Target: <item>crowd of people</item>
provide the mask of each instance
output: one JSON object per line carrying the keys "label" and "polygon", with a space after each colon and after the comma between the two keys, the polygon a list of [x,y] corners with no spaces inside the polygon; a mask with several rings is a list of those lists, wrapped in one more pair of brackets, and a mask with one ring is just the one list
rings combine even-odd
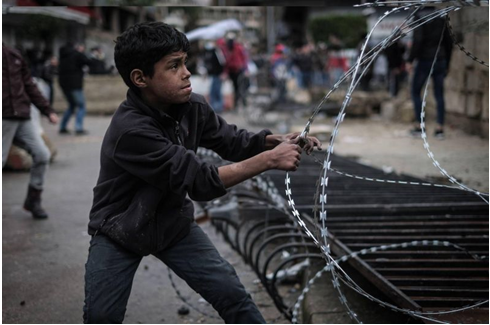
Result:
{"label": "crowd of people", "polygon": [[[356,57],[333,41],[330,47],[322,42],[315,44],[309,42],[293,47],[280,42],[276,44],[272,53],[253,55],[249,44],[240,40],[237,32],[228,32],[223,38],[205,41],[200,56],[207,75],[211,80],[208,97],[211,105],[219,114],[228,109],[238,109],[239,105],[246,106],[250,86],[257,87],[256,73],[257,67],[266,68],[267,85],[272,88],[273,103],[282,103],[287,100],[288,82],[294,80],[295,87],[307,91],[313,88],[329,89],[345,74],[355,61]],[[114,66],[108,67],[105,62],[105,54],[100,46],[93,47],[86,54],[83,44],[67,44],[61,48],[58,56],[51,53],[34,50],[27,51],[27,59],[33,76],[41,79],[47,83],[50,92],[49,101],[52,106],[54,95],[53,77],[58,76],[60,86],[68,105],[62,117],[59,130],[60,134],[72,133],[67,127],[71,116],[75,114],[75,135],[85,135],[88,131],[83,128],[83,117],[85,113],[85,100],[83,94],[83,74],[95,75],[115,73]],[[383,52],[376,63],[365,74],[359,86],[359,90],[370,91],[374,89],[385,88],[392,97],[396,97],[400,89],[408,80],[408,66],[409,53],[404,42],[398,41]],[[228,79],[232,82],[234,98],[231,107],[225,103],[222,92],[223,82]],[[360,46],[356,50],[359,54]]]}
{"label": "crowd of people", "polygon": [[[247,89],[251,83],[257,83],[250,72],[250,67],[267,66],[268,86],[272,88],[271,95],[273,104],[286,103],[288,96],[288,83],[293,79],[298,89],[309,90],[317,86],[327,90],[338,82],[355,62],[360,53],[366,34],[362,34],[354,56],[349,56],[333,40],[330,49],[323,43],[313,44],[307,42],[300,46],[290,47],[282,43],[276,43],[273,53],[267,56],[266,64],[254,62],[254,57],[249,56],[249,49],[237,40],[237,34],[233,32],[216,41],[206,41],[203,54],[205,68],[212,81],[209,93],[210,105],[219,113],[223,112],[224,104],[221,88],[224,79],[231,78],[234,90],[234,108],[240,103],[246,106]],[[419,136],[421,132],[420,123],[420,115],[422,102],[420,93],[429,76],[438,41],[445,23],[442,19],[437,19],[416,30],[409,48],[406,42],[398,41],[386,48],[372,65],[365,72],[358,87],[362,91],[371,91],[375,89],[386,89],[392,98],[397,97],[401,88],[408,82],[413,60],[417,63],[410,86],[416,124],[409,134]],[[433,76],[437,109],[437,126],[434,134],[437,139],[444,139],[444,111],[443,82],[448,70],[451,53],[452,42],[447,30],[446,31],[435,67]],[[370,52],[369,42],[364,53]]]}
{"label": "crowd of people", "polygon": [[[225,37],[215,40],[206,40],[201,53],[204,72],[212,80],[209,92],[210,105],[219,113],[224,112],[225,104],[221,90],[223,82],[227,79],[232,81],[234,93],[234,106],[226,108],[233,109],[240,104],[245,105],[249,87],[253,86],[257,87],[257,82],[255,74],[258,67],[266,70],[267,82],[266,87],[272,88],[271,96],[274,104],[286,102],[288,97],[288,83],[293,81],[297,89],[309,91],[313,88],[328,89],[338,82],[341,77],[346,73],[355,61],[360,50],[360,46],[354,51],[349,51],[337,46],[328,47],[325,43],[307,43],[294,47],[281,43],[276,44],[271,54],[250,54],[251,50],[247,43],[238,41],[236,32],[229,32]],[[359,89],[366,91],[370,91],[374,89],[384,88],[395,98],[401,86],[407,80],[406,59],[407,54],[404,43],[398,42],[386,50],[377,61],[365,74],[361,81]]]}
{"label": "crowd of people", "polygon": [[315,45],[308,43],[293,49],[281,43],[276,44],[273,53],[269,55],[253,52],[247,43],[239,41],[236,32],[228,32],[225,37],[214,40],[206,40],[201,55],[205,74],[212,79],[209,94],[210,105],[219,113],[223,112],[225,108],[221,88],[223,81],[227,79],[232,81],[234,93],[234,108],[240,105],[246,105],[249,87],[257,87],[256,73],[259,68],[266,70],[267,86],[274,88],[274,102],[285,102],[287,89],[286,82],[293,78],[300,89],[308,89],[312,87],[328,87],[338,80],[348,69],[348,59],[341,56],[340,51],[328,51],[326,44]]}

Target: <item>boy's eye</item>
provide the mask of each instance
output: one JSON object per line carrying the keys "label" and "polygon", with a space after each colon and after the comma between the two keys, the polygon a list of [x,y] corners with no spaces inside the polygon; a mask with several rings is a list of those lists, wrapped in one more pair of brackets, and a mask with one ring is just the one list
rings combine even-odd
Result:
{"label": "boy's eye", "polygon": [[182,61],[177,62],[173,63],[170,67],[173,71],[174,70],[179,68],[179,66],[183,65],[187,65],[188,61],[188,59],[185,59],[182,64]]}

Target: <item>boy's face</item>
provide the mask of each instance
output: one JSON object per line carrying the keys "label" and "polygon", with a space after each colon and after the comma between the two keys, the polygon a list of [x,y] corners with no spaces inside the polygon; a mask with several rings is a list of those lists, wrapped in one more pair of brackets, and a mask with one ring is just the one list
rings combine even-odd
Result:
{"label": "boy's face", "polygon": [[179,104],[187,102],[190,98],[192,90],[190,79],[191,73],[186,69],[187,56],[186,52],[179,51],[165,56],[154,65],[154,74],[152,78],[145,76],[146,87],[141,89],[143,97],[152,107],[159,108],[166,108],[173,104]]}

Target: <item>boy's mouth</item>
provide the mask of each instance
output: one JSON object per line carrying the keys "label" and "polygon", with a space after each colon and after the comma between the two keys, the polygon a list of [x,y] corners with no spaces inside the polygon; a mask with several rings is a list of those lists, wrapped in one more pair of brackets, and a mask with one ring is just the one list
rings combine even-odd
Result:
{"label": "boy's mouth", "polygon": [[192,88],[190,82],[189,84],[181,88],[184,92],[189,93],[193,92],[192,91]]}

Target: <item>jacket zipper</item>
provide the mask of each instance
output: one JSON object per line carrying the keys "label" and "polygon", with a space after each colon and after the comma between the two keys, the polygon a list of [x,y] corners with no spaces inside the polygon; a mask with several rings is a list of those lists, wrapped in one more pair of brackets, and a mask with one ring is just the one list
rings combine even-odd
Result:
{"label": "jacket zipper", "polygon": [[178,121],[175,121],[175,126],[174,130],[177,140],[179,144],[179,145],[183,145],[182,141],[180,137],[180,125]]}
{"label": "jacket zipper", "polygon": [[102,222],[101,224],[96,231],[93,236],[94,237],[96,237],[99,232],[105,224],[107,220],[107,216]]}
{"label": "jacket zipper", "polygon": [[[163,115],[167,117],[167,118],[174,122],[174,134],[177,140],[177,144],[184,146],[181,138],[180,137],[180,122],[171,117],[166,114]],[[160,126],[162,131],[165,133],[165,127],[161,124],[163,123],[158,122],[158,123]]]}

